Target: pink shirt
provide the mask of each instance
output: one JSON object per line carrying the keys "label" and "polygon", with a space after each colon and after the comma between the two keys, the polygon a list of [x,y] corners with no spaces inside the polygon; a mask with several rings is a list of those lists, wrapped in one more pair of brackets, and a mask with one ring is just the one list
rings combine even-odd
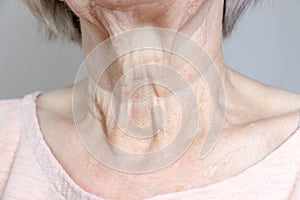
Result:
{"label": "pink shirt", "polygon": [[[0,101],[0,199],[9,200],[28,200],[69,199],[73,200],[86,199],[103,199],[88,192],[81,188],[73,181],[55,158],[46,143],[40,130],[36,113],[36,98],[39,92],[25,96],[23,99]],[[239,174],[203,188],[188,190],[186,191],[161,195],[151,198],[153,200],[173,200],[190,199],[194,200],[205,199],[247,199],[264,200],[269,199],[273,200],[286,199],[300,199],[300,123],[299,127],[292,136],[274,151],[258,163]]]}

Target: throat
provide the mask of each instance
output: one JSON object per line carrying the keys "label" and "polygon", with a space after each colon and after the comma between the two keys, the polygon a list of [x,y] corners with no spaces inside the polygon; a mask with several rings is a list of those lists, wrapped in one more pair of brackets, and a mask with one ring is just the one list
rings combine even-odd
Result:
{"label": "throat", "polygon": [[[150,83],[134,90],[130,87],[135,84],[121,84],[115,93],[108,92],[100,88],[94,93],[90,92],[88,98],[90,103],[88,113],[84,123],[100,124],[103,133],[110,143],[128,152],[135,153],[151,153],[165,148],[173,142],[176,137],[178,137],[184,127],[189,126],[188,121],[182,119],[183,115],[182,111],[185,110],[185,113],[200,113],[200,109],[204,109],[195,104],[196,102],[190,101],[188,96],[184,99],[179,99],[187,93],[186,90],[193,90],[190,88],[183,88],[175,93],[160,85]],[[204,95],[207,91],[202,85],[202,102],[210,100],[205,99]],[[200,85],[198,81],[198,90]],[[208,93],[206,98],[209,98]]]}
{"label": "throat", "polygon": [[[209,119],[212,114],[212,104],[209,98],[212,92],[217,95],[222,90],[219,79],[223,77],[223,58],[221,49],[222,31],[222,2],[212,3],[218,1],[178,1],[174,0],[172,3],[164,4],[158,9],[149,4],[148,8],[141,6],[120,8],[116,9],[95,5],[93,10],[88,10],[89,15],[82,19],[83,48],[88,75],[83,88],[79,90],[82,100],[75,106],[78,111],[77,124],[84,139],[88,147],[103,159],[113,158],[114,164],[127,166],[130,159],[130,171],[138,170],[142,166],[158,167],[160,161],[165,165],[169,161],[178,159],[192,142],[198,132],[205,132],[209,126]],[[178,50],[192,56],[201,66],[205,66],[200,73],[195,68],[188,60],[179,56],[172,52],[165,51],[166,47],[174,45]],[[210,82],[214,83],[214,91],[210,91],[201,73],[210,73],[210,62],[216,66],[220,73],[220,77],[216,77],[217,74],[210,76]],[[129,47],[135,47],[148,42],[156,44],[158,48],[132,48],[130,52],[123,50]],[[181,32],[170,36],[162,32],[157,31],[155,27],[170,29],[174,32]],[[184,32],[189,40],[179,40],[180,45],[176,46],[177,36]],[[151,26],[141,35],[135,35],[137,28]],[[193,50],[189,48],[189,41],[193,41],[202,51]],[[153,159],[152,154],[163,151],[161,159]],[[121,38],[128,32],[132,35]],[[200,130],[199,126],[200,116],[202,125]],[[206,58],[213,59],[208,62]]]}

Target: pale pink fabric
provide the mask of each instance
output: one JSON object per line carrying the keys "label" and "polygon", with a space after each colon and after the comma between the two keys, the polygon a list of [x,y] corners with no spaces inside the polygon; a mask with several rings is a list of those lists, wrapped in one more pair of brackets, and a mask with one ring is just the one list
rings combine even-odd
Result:
{"label": "pale pink fabric", "polygon": [[[41,133],[36,114],[36,98],[39,92],[25,96],[23,99],[3,101],[0,101],[0,198],[6,200],[45,200],[52,199],[56,200],[63,199],[77,200],[82,199],[101,199],[101,198],[89,193],[77,185],[67,174],[51,152],[44,139]],[[154,200],[173,200],[190,199],[194,200],[207,199],[248,199],[263,200],[296,199],[300,199],[300,132],[299,127],[292,136],[278,148],[258,163],[238,175],[203,188],[157,196],[152,198]]]}

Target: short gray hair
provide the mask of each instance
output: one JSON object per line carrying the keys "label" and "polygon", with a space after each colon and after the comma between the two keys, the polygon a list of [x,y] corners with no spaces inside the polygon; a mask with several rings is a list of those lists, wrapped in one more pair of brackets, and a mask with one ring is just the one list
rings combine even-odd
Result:
{"label": "short gray hair", "polygon": [[[34,16],[38,19],[39,27],[44,29],[49,39],[58,38],[65,39],[77,43],[81,44],[81,36],[80,23],[79,18],[75,14],[64,1],[58,0],[23,0],[29,7]],[[229,35],[232,31],[238,19],[241,14],[249,5],[257,3],[258,0],[224,0],[223,25],[223,36],[225,37]]]}

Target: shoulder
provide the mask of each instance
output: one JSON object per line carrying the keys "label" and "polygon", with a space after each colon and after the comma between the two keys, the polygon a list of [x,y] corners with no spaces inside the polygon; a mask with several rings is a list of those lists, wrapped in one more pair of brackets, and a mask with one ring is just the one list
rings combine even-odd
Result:
{"label": "shoulder", "polygon": [[71,120],[73,119],[72,106],[72,98],[73,86],[66,86],[68,87],[61,88],[41,94],[37,100],[37,111],[40,118],[58,118],[62,120]]}
{"label": "shoulder", "polygon": [[12,99],[8,100],[0,100],[0,134],[2,138],[4,133],[4,131],[9,129],[9,127],[14,128],[11,126],[15,125],[15,122],[19,120],[18,117],[20,116],[20,112],[21,104],[22,99]]}
{"label": "shoulder", "polygon": [[[8,148],[12,148],[13,145],[18,142],[18,140],[21,130],[21,110],[22,100],[24,99],[18,99],[0,100],[0,152],[5,152],[7,147]],[[0,159],[1,161],[1,156]]]}
{"label": "shoulder", "polygon": [[19,143],[21,134],[20,121],[21,121],[20,117],[21,99],[13,99],[11,100],[0,100],[0,161],[1,165],[0,170],[0,196],[3,189],[10,173],[15,157]]}
{"label": "shoulder", "polygon": [[0,110],[2,111],[6,110],[10,110],[12,108],[16,108],[16,106],[20,105],[20,104],[22,100],[23,99],[18,98],[20,99],[8,99],[0,100]]}
{"label": "shoulder", "polygon": [[242,99],[242,103],[246,105],[251,108],[249,112],[253,111],[254,115],[258,113],[260,114],[256,120],[260,121],[259,117],[270,119],[288,115],[292,116],[296,112],[300,112],[300,94],[282,89],[269,85],[260,82],[245,76],[231,69],[228,70],[230,84],[235,88],[236,98]]}
{"label": "shoulder", "polygon": [[284,112],[288,113],[300,111],[300,94],[277,88],[271,87],[267,90],[269,98],[267,100],[267,104],[273,105],[274,108],[277,108],[277,110],[281,110]]}
{"label": "shoulder", "polygon": [[[232,127],[236,125],[241,128],[239,130],[243,131],[257,137],[262,138],[265,143],[265,147],[272,150],[281,144],[292,135],[299,135],[299,131],[294,131],[298,128],[300,121],[300,95],[296,93],[284,90],[264,84],[244,76],[234,71],[230,71],[230,83],[233,85],[234,89],[231,96],[232,102],[231,110],[228,108],[227,117]],[[292,137],[295,139],[299,140],[300,143],[300,137]]]}

